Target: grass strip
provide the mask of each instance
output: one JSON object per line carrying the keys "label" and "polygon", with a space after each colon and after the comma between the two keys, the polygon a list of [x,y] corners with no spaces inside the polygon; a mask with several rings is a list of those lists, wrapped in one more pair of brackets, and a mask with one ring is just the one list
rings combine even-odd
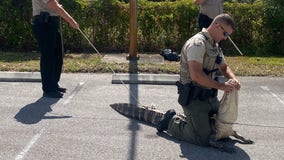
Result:
{"label": "grass strip", "polygon": [[[284,76],[284,57],[255,57],[237,56],[235,57],[226,57],[227,62],[236,75],[241,76]],[[96,54],[87,54],[83,53],[79,54],[72,53],[64,55],[64,72],[67,73],[112,73],[111,68],[117,73],[129,73],[129,63],[125,62],[126,63],[106,62],[102,61],[102,57]],[[39,71],[39,64],[40,54],[36,52],[21,53],[17,52],[0,52],[0,71],[8,71],[31,72],[35,72]],[[137,65],[139,73],[152,73],[179,74],[179,62],[172,62],[164,61],[164,63],[157,63],[145,62],[141,63],[138,61]],[[146,54],[150,56],[152,54]]]}

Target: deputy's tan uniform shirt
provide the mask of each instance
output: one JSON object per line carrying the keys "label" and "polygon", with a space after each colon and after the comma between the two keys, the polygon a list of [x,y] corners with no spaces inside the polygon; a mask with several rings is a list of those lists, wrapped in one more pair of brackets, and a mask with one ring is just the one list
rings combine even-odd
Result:
{"label": "deputy's tan uniform shirt", "polygon": [[200,5],[200,13],[201,13],[208,16],[209,18],[213,19],[218,15],[223,13],[223,0],[205,0],[205,2],[204,3]]}
{"label": "deputy's tan uniform shirt", "polygon": [[[184,45],[181,52],[181,58],[180,75],[180,79],[183,84],[192,82],[191,81],[189,67],[188,62],[191,61],[195,61],[200,63],[204,66],[202,67],[207,69],[208,70],[212,70],[217,68],[216,58],[218,54],[222,57],[222,60],[220,64],[222,64],[226,63],[222,52],[217,43],[214,43],[214,42],[207,30],[207,29],[203,28],[203,30],[188,40],[187,41]],[[207,75],[212,79],[216,78],[215,77],[215,72],[214,73]]]}
{"label": "deputy's tan uniform shirt", "polygon": [[52,10],[48,8],[47,4],[49,0],[32,0],[33,14],[33,16],[40,15],[40,12],[47,12],[51,15],[49,16],[58,16],[58,14]]}

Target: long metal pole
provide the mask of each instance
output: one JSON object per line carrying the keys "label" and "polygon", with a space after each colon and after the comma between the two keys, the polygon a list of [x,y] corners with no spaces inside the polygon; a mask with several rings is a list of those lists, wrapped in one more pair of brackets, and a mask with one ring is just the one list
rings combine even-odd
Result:
{"label": "long metal pole", "polygon": [[[102,55],[93,44],[82,30],[80,28],[78,29],[83,36],[89,43],[91,46],[102,59],[103,56]],[[120,81],[127,90],[129,90],[130,95],[134,98],[139,105],[142,105],[138,100],[136,95],[132,93],[132,92],[120,78],[119,79]],[[110,65],[109,67],[111,71],[112,71],[115,76],[116,74],[116,73],[112,67]]]}
{"label": "long metal pole", "polygon": [[127,59],[131,60],[136,59],[136,60],[140,58],[139,57],[137,54],[137,0],[130,0],[130,41],[129,54],[127,58]]}
{"label": "long metal pole", "polygon": [[228,38],[237,50],[240,54],[241,55],[243,56],[243,54],[237,46],[230,37],[229,35]]}

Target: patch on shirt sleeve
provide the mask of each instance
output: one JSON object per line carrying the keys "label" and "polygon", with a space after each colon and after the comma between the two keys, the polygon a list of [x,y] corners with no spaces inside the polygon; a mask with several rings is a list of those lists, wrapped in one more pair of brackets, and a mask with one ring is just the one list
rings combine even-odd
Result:
{"label": "patch on shirt sleeve", "polygon": [[196,41],[192,44],[195,46],[200,46],[204,43],[201,41]]}
{"label": "patch on shirt sleeve", "polygon": [[203,58],[206,51],[205,48],[205,43],[204,45],[203,41],[195,41],[191,47],[187,50],[187,53],[188,61],[196,61],[202,63],[203,63]]}

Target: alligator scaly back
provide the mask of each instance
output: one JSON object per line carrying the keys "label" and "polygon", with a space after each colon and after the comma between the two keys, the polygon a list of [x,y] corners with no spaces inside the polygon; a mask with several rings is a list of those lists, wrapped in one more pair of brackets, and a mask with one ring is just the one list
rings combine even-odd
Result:
{"label": "alligator scaly back", "polygon": [[132,118],[149,123],[156,126],[159,120],[163,115],[164,113],[156,109],[152,106],[144,106],[136,105],[128,103],[116,103],[110,105],[112,108],[121,114],[126,116]]}

